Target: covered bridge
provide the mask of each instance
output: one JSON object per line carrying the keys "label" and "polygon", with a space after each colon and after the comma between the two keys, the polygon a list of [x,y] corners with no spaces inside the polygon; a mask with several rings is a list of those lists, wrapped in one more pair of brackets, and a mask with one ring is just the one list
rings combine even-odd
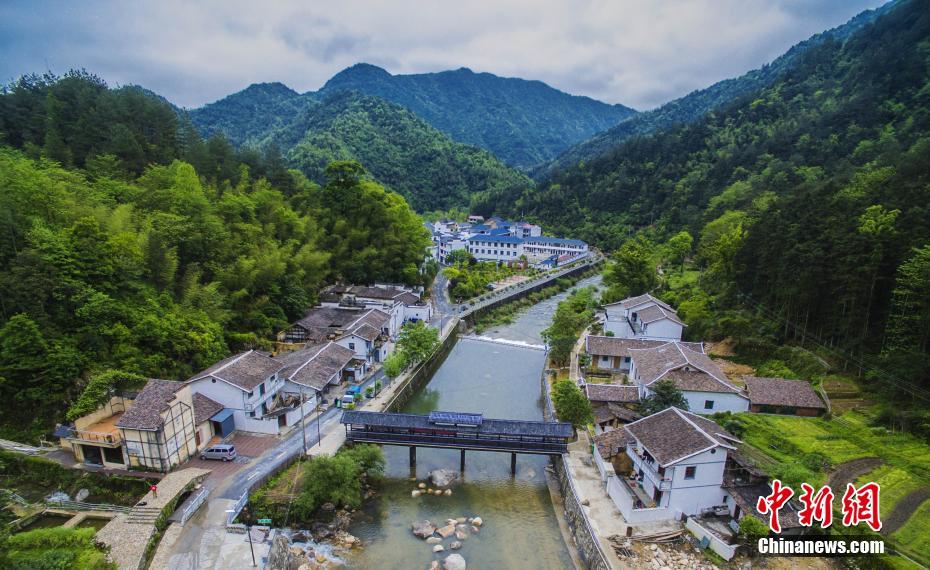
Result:
{"label": "covered bridge", "polygon": [[341,421],[345,426],[347,440],[354,442],[406,446],[411,447],[411,464],[415,464],[415,447],[449,448],[462,450],[462,463],[464,467],[464,450],[495,451],[512,453],[512,469],[515,468],[515,457],[517,453],[552,455],[566,454],[568,442],[573,438],[573,429],[569,423],[484,418],[481,414],[450,412],[432,412],[427,415],[373,412],[349,410],[343,412]]}

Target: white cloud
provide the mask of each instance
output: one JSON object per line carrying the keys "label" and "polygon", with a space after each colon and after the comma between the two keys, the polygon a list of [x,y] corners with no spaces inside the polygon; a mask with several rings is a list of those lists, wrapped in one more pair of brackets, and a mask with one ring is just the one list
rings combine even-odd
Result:
{"label": "white cloud", "polygon": [[13,2],[0,5],[0,79],[10,79],[24,73],[84,67],[113,83],[141,83],[184,106],[197,106],[229,94],[253,82],[280,81],[300,91],[316,90],[337,71],[361,60],[383,66],[393,73],[413,73],[465,67],[503,75],[542,80],[562,90],[645,109],[766,63],[797,42],[817,32],[842,23],[861,10],[881,4],[875,0],[779,0],[633,0],[429,2],[387,2],[351,0],[340,2],[186,2],[170,0],[144,3],[104,2]]}

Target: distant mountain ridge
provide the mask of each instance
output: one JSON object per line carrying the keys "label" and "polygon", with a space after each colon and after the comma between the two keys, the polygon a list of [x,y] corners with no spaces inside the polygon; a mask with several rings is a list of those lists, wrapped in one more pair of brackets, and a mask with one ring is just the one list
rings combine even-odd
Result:
{"label": "distant mountain ridge", "polygon": [[570,146],[612,126],[636,113],[634,109],[621,105],[611,105],[586,97],[567,94],[539,81],[501,77],[488,73],[476,73],[467,68],[433,73],[394,75],[379,67],[361,62],[344,70],[332,77],[319,92],[324,94],[342,90],[350,90],[381,97],[407,108],[457,141],[469,143],[489,150],[509,165],[526,169],[555,156]]}
{"label": "distant mountain ridge", "polygon": [[548,179],[555,171],[571,167],[583,161],[592,160],[633,137],[654,132],[681,124],[694,122],[715,109],[719,109],[745,95],[770,85],[796,62],[799,57],[810,49],[831,40],[843,41],[859,30],[895,8],[902,0],[895,0],[872,10],[868,10],[860,13],[841,26],[819,33],[797,44],[770,63],[736,78],[727,79],[669,102],[654,110],[635,114],[615,126],[595,135],[591,138],[570,148],[553,160],[537,165],[531,172],[531,176],[538,180]]}

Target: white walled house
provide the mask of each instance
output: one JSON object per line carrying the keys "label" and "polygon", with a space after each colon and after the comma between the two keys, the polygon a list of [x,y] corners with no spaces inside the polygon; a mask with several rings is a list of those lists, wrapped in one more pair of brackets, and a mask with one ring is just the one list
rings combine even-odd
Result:
{"label": "white walled house", "polygon": [[[585,351],[591,358],[591,364],[587,367],[592,371],[608,372],[614,374],[629,374],[632,364],[632,350],[655,348],[665,345],[669,342],[665,340],[657,340],[611,337],[599,335],[588,335],[585,339]],[[696,352],[703,352],[703,343],[686,343],[680,343]]]}
{"label": "white walled house", "polygon": [[726,376],[707,355],[694,349],[692,343],[669,342],[655,348],[631,349],[631,365],[629,376],[639,388],[641,398],[646,398],[652,393],[650,386],[661,380],[670,380],[682,391],[692,413],[709,414],[726,411],[735,412],[744,412],[749,410],[749,400],[744,392],[729,382]]}
{"label": "white walled house", "polygon": [[266,415],[274,408],[273,399],[284,387],[285,381],[278,373],[283,364],[271,357],[256,351],[251,350],[230,357],[193,376],[186,382],[194,393],[199,393],[220,404],[225,408],[232,411],[236,430],[270,434],[279,434],[280,428],[295,424],[300,418],[300,410],[296,409],[270,417]]}
{"label": "white walled house", "polygon": [[676,408],[670,408],[623,426],[629,436],[626,452],[633,464],[631,473],[618,473],[607,481],[608,492],[628,523],[637,523],[676,519],[683,515],[698,515],[725,504],[724,476],[728,452],[734,451],[739,440],[712,421]]}
{"label": "white walled house", "polygon": [[352,364],[356,356],[355,352],[332,341],[324,343],[306,346],[298,350],[281,354],[276,358],[283,366],[279,373],[285,380],[284,391],[303,396],[307,414],[319,403],[328,403],[331,389],[354,377]]}
{"label": "white walled house", "polygon": [[605,313],[604,330],[612,332],[618,338],[633,338],[653,340],[681,340],[683,329],[686,325],[681,320],[674,309],[660,300],[648,294],[646,294],[605,305],[604,309]]}

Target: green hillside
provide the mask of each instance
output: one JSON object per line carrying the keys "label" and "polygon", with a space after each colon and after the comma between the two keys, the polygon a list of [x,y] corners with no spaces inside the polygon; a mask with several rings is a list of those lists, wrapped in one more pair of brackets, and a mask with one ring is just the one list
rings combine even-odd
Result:
{"label": "green hillside", "polygon": [[456,140],[486,149],[509,165],[525,169],[552,158],[571,146],[635,114],[634,110],[622,105],[611,105],[586,97],[569,95],[538,81],[501,77],[488,73],[476,73],[466,68],[433,73],[402,75],[392,75],[383,69],[369,64],[357,64],[335,75],[320,91],[324,94],[349,90],[380,97],[409,109],[433,126]]}
{"label": "green hillside", "polygon": [[556,173],[551,182],[519,197],[484,196],[483,208],[530,214],[559,232],[582,237],[611,250],[636,230],[660,240],[684,228],[696,238],[698,261],[715,275],[703,285],[717,284],[717,306],[738,303],[757,308],[804,329],[809,337],[853,355],[882,355],[889,377],[877,372],[873,379],[884,393],[905,396],[904,381],[930,387],[930,162],[930,1],[911,0],[898,5],[844,41],[829,38],[807,50],[777,81],[694,123],[628,141],[602,157]]}
{"label": "green hillside", "polygon": [[842,26],[818,34],[796,45],[769,64],[738,77],[724,80],[703,89],[695,91],[652,110],[633,115],[618,124],[570,148],[555,158],[535,167],[531,173],[535,179],[545,179],[558,170],[568,168],[582,161],[589,161],[607,152],[628,139],[698,120],[710,111],[721,108],[741,97],[770,85],[794,65],[805,52],[828,41],[842,41],[882,14],[892,9],[898,2],[890,2],[881,7],[861,13]]}
{"label": "green hillside", "polygon": [[90,375],[113,367],[150,377],[182,379],[239,349],[268,347],[268,339],[312,305],[321,285],[337,281],[365,283],[384,281],[422,284],[427,277],[419,273],[429,238],[419,219],[401,196],[380,186],[355,162],[328,164],[322,187],[295,171],[285,170],[278,154],[237,153],[219,137],[204,142],[190,129],[179,126],[173,108],[135,89],[110,90],[99,78],[78,72],[64,77],[27,77],[0,96],[0,127],[6,146],[0,145],[0,431],[0,437],[31,438],[54,425]]}

